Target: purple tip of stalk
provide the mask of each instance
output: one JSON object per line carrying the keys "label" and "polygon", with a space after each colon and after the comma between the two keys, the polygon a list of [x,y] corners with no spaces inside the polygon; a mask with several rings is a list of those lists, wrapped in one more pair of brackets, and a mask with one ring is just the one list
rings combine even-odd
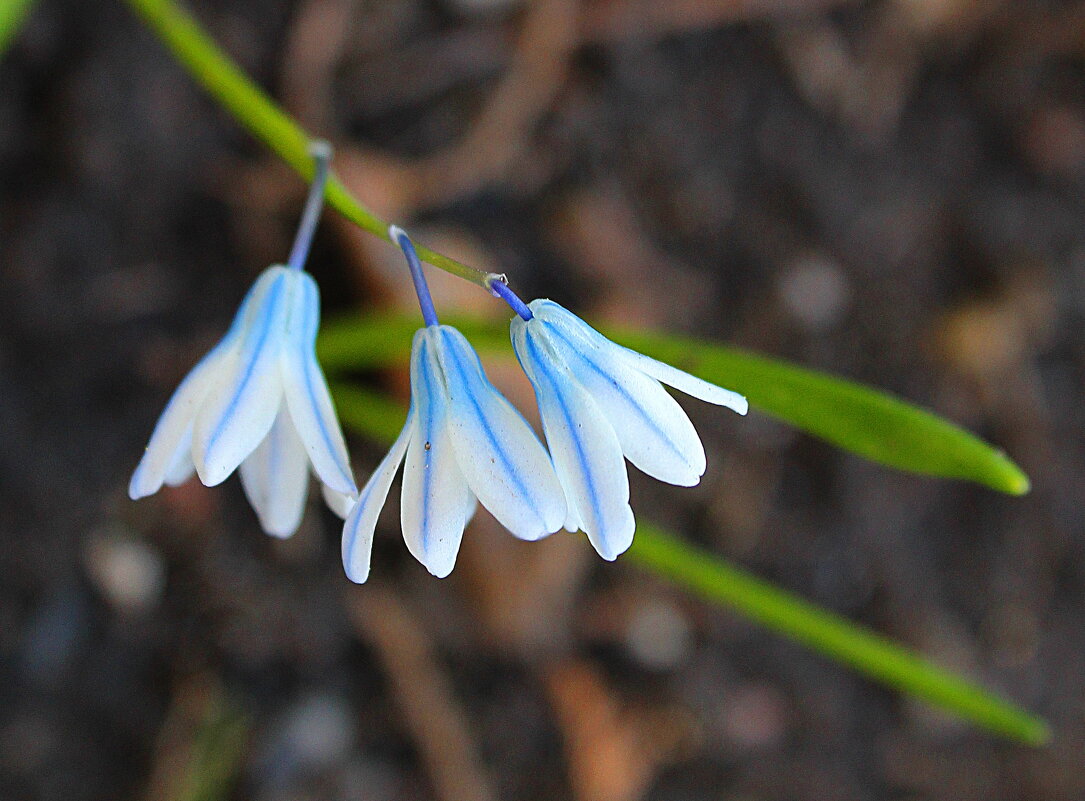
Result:
{"label": "purple tip of stalk", "polygon": [[503,279],[503,277],[495,275],[487,279],[487,286],[493,295],[502,299],[525,321],[529,321],[533,319],[533,314],[526,304],[515,294]]}
{"label": "purple tip of stalk", "polygon": [[404,230],[392,224],[387,231],[391,240],[400,246],[407,260],[422,314],[426,326],[433,326],[438,325],[438,320],[423,272],[421,263],[413,244]]}
{"label": "purple tip of stalk", "polygon": [[323,206],[325,188],[329,173],[329,166],[332,155],[332,147],[327,141],[317,140],[310,145],[309,152],[315,161],[313,180],[295,239],[287,264],[290,268],[298,270],[302,269],[307,258]]}

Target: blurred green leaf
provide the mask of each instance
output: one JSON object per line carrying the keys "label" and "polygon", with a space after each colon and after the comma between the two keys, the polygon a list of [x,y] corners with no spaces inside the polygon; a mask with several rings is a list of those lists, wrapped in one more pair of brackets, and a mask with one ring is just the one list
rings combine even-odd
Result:
{"label": "blurred green leaf", "polygon": [[[312,137],[241,70],[200,27],[193,17],[171,0],[125,0],[132,9],[171,52],[177,61],[242,125],[307,180],[312,177],[314,164],[308,150]],[[328,182],[325,196],[328,204],[353,223],[376,236],[388,240],[388,224],[373,214],[333,175]],[[487,274],[417,244],[417,251],[422,260],[480,286]]]}
{"label": "blurred green leaf", "polygon": [[27,18],[36,0],[0,0],[0,56],[5,52]]}
{"label": "blurred green leaf", "polygon": [[[1027,476],[1004,453],[954,424],[888,394],[860,384],[726,346],[654,332],[605,331],[616,341],[709,381],[745,394],[752,407],[849,451],[894,468],[922,474],[973,481],[1009,494],[1022,495],[1030,489]],[[406,363],[412,334],[419,324],[417,317],[377,315],[333,322],[325,326],[317,346],[322,364],[329,370],[364,369]],[[452,320],[482,353],[512,355],[506,325],[466,319]]]}
{"label": "blurred green leaf", "polygon": [[938,667],[893,642],[733,566],[705,550],[694,547],[640,519],[633,545],[624,557],[706,600],[730,607],[742,615],[894,689],[915,696],[997,734],[1037,746],[1046,742],[1050,735],[1046,722],[955,675]]}
{"label": "blurred green leaf", "polygon": [[383,396],[349,383],[332,381],[328,384],[334,399],[336,411],[341,422],[344,426],[377,442],[389,445],[395,440],[406,420],[406,410],[404,405]]}
{"label": "blurred green leaf", "polygon": [[189,762],[177,789],[175,801],[223,801],[229,798],[242,767],[243,758],[249,738],[251,723],[242,711],[223,696],[216,695],[210,702],[193,742]]}
{"label": "blurred green leaf", "polygon": [[[958,676],[934,666],[915,653],[837,615],[794,596],[704,550],[686,544],[641,517],[632,548],[622,557],[706,600],[731,609],[777,633],[798,642],[882,684],[925,701],[995,733],[1033,745],[1043,744],[1050,736],[1045,722]],[[346,427],[388,445],[396,438],[407,415],[403,405],[360,386],[336,381],[331,386],[339,416]]]}

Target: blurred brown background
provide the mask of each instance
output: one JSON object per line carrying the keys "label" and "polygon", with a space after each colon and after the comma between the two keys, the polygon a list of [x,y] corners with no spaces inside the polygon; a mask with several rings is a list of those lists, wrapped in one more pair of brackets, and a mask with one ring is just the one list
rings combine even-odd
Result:
{"label": "blurred brown background", "polygon": [[[312,130],[336,142],[340,175],[377,211],[406,225],[421,242],[509,276],[524,296],[550,296],[596,320],[623,320],[726,341],[875,384],[935,410],[1003,446],[1031,475],[1035,490],[1024,499],[892,472],[836,451],[754,413],[745,419],[686,402],[708,447],[710,468],[700,487],[684,491],[633,476],[634,509],[801,595],[893,636],[1047,716],[1056,736],[1039,751],[1001,742],[908,701],[623,564],[601,564],[583,540],[562,533],[537,546],[519,544],[479,513],[451,579],[431,579],[400,542],[394,500],[379,529],[372,583],[355,588],[341,574],[338,522],[313,502],[300,533],[284,544],[263,536],[234,479],[214,491],[194,484],[133,504],[124,489],[156,417],[179,379],[221,333],[254,275],[286,255],[305,187],[208,100],[121,3],[42,0],[0,69],[0,799],[222,799],[798,801],[1078,799],[1085,797],[1085,557],[1082,444],[1085,295],[1085,7],[1081,3],[930,0],[861,3],[832,0],[382,0],[192,0],[191,10],[234,57]],[[396,252],[328,213],[311,260],[328,315],[401,303],[405,275]],[[508,314],[471,286],[434,277],[437,308]],[[355,440],[352,454],[363,481],[382,454],[378,444]],[[401,394],[403,375],[365,377]]]}

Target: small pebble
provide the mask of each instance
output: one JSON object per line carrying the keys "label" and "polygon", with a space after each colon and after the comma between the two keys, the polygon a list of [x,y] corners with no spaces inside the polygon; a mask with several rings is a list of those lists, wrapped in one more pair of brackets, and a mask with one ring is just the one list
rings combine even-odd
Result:
{"label": "small pebble", "polygon": [[831,329],[840,323],[850,304],[852,292],[848,280],[838,264],[820,255],[813,254],[802,257],[795,261],[778,281],[777,290],[784,307],[809,332],[821,332]]}
{"label": "small pebble", "polygon": [[649,600],[634,609],[629,619],[625,634],[626,645],[633,656],[647,667],[657,670],[674,670],[687,661],[692,648],[692,636],[689,624],[682,612],[676,605],[662,600]]}
{"label": "small pebble", "polygon": [[156,605],[163,592],[165,584],[165,564],[159,552],[150,545],[135,538],[118,529],[106,528],[91,535],[85,549],[85,565],[88,576],[109,605],[123,613],[136,614],[148,611]]}

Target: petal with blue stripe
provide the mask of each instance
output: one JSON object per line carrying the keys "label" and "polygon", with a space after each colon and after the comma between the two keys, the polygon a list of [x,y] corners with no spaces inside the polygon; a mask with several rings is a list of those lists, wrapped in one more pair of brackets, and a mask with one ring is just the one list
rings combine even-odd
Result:
{"label": "petal with blue stripe", "polygon": [[272,427],[282,399],[282,383],[279,359],[283,346],[286,320],[291,304],[291,296],[297,287],[296,274],[280,266],[266,270],[257,283],[264,291],[252,303],[239,336],[239,341],[219,368],[195,421],[193,448],[193,459],[201,481],[209,487],[224,481],[256,448]]}
{"label": "petal with blue stripe", "polygon": [[655,379],[706,402],[729,408],[741,415],[747,414],[749,408],[747,399],[739,393],[723,388],[633,350],[619,346],[619,350],[626,363]]}
{"label": "petal with blue stripe", "polygon": [[630,366],[653,378],[692,396],[713,404],[725,406],[741,414],[747,414],[748,406],[746,398],[740,394],[705,381],[679,369],[612,342],[575,315],[554,301],[539,299],[528,305],[536,316],[553,324],[561,330],[579,338],[595,347],[612,349],[615,357],[624,361]]}
{"label": "petal with blue stripe", "polygon": [[[134,500],[153,494],[159,490],[165,480],[177,478],[186,463],[191,464],[191,449],[193,422],[212,385],[228,359],[232,339],[220,343],[193,368],[175,391],[157,423],[140,462],[129,481],[129,496]],[[182,482],[170,480],[171,485]]]}
{"label": "petal with blue stripe", "polygon": [[287,334],[281,364],[284,395],[295,425],[315,472],[324,484],[341,494],[352,495],[357,493],[346,447],[324,376],[316,359],[315,341],[319,324],[319,294],[316,284],[307,273],[297,273],[298,288],[293,296],[287,324]]}
{"label": "petal with blue stripe", "polygon": [[245,493],[256,512],[264,531],[270,535],[282,538],[288,537],[296,531],[303,515],[309,482],[308,461],[304,447],[296,432],[288,410],[282,406],[266,438],[240,465],[240,476]]}
{"label": "petal with blue stripe", "polygon": [[613,560],[631,545],[636,522],[629,504],[628,479],[621,446],[613,427],[590,393],[578,383],[558,355],[538,320],[526,322],[518,318],[512,322],[512,341],[517,357],[534,386],[546,437],[557,474],[578,522],[599,554],[605,559]]}
{"label": "petal with blue stripe", "polygon": [[646,474],[675,485],[692,486],[698,483],[706,468],[705,452],[696,430],[683,410],[658,381],[629,366],[618,351],[618,347],[606,340],[601,343],[580,335],[576,329],[565,328],[540,319],[538,324],[548,330],[550,341],[579,382],[607,412],[607,418],[615,431],[627,459]]}
{"label": "petal with blue stripe", "polygon": [[439,326],[432,342],[446,383],[448,398],[448,426],[460,469],[471,490],[500,523],[516,536],[528,540],[537,540],[559,529],[566,518],[566,501],[549,456],[525,419],[497,390],[486,377],[478,356],[462,334],[449,326]]}
{"label": "petal with blue stripe", "polygon": [[414,408],[412,404],[406,423],[391,448],[361,491],[349,514],[339,500],[348,497],[340,495],[338,499],[325,493],[325,498],[334,511],[339,512],[333,501],[344,511],[345,520],[342,542],[342,556],[346,574],[351,581],[363,584],[369,576],[373,538],[378,517],[385,504],[393,478],[403,460],[414,426]]}
{"label": "petal with blue stripe", "polygon": [[416,412],[406,456],[402,489],[401,518],[403,536],[409,550],[433,575],[443,578],[453,570],[469,511],[465,499],[470,490],[458,464],[447,426],[447,401],[432,338],[438,332],[435,326],[416,332],[412,350],[411,386]]}

